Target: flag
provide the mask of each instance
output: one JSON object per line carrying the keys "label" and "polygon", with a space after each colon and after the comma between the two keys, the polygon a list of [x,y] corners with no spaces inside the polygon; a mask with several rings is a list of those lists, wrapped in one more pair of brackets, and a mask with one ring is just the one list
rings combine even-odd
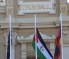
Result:
{"label": "flag", "polygon": [[[33,39],[32,45],[35,50],[35,41],[36,41],[36,46],[37,46],[37,54],[40,59],[53,59],[53,57],[49,50],[47,47],[44,41],[43,40],[39,32],[38,29],[36,30],[36,35],[35,34]],[[35,37],[36,36],[36,37]]]}
{"label": "flag", "polygon": [[[10,30],[8,36],[8,41],[7,52],[7,59],[10,59]],[[12,43],[12,42],[11,41],[11,43]]]}
{"label": "flag", "polygon": [[61,47],[60,46],[60,42],[61,34],[61,27],[59,26],[57,30],[56,36],[55,39],[55,48],[54,59],[59,59],[60,53],[61,48],[60,50]]}
{"label": "flag", "polygon": [[10,59],[10,33],[9,31],[8,37],[8,41],[7,52],[7,59]]}

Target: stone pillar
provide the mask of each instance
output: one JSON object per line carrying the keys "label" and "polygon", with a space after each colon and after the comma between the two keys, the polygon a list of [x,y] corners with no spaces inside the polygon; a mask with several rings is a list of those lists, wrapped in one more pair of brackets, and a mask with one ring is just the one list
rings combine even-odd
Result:
{"label": "stone pillar", "polygon": [[9,20],[8,16],[9,17],[10,14],[12,17],[12,21],[14,21],[14,0],[6,0],[6,20]]}
{"label": "stone pillar", "polygon": [[50,50],[53,56],[54,56],[55,47],[53,42],[51,42],[50,45]]}
{"label": "stone pillar", "polygon": [[8,17],[10,13],[13,17],[14,14],[13,13],[14,1],[15,0],[6,0],[6,13]]}
{"label": "stone pillar", "polygon": [[26,42],[25,44],[21,44],[21,59],[26,59]]}
{"label": "stone pillar", "polygon": [[5,41],[6,51],[6,55],[7,57],[7,52],[8,40],[8,33],[4,33]]}
{"label": "stone pillar", "polygon": [[16,39],[17,34],[12,32],[12,48],[11,46],[12,50],[11,48],[12,52],[12,57],[11,55],[12,59],[15,59],[15,51]]}
{"label": "stone pillar", "polygon": [[[12,59],[15,59],[15,51],[16,39],[17,34],[12,32],[12,43],[11,52],[12,54],[11,55]],[[6,49],[6,53],[7,53],[7,49],[8,43],[8,33],[4,33],[5,41]],[[6,54],[6,55],[7,55],[7,54]]]}
{"label": "stone pillar", "polygon": [[15,59],[15,46],[12,46],[12,52],[10,53],[12,53],[11,57],[13,58],[11,59]]}

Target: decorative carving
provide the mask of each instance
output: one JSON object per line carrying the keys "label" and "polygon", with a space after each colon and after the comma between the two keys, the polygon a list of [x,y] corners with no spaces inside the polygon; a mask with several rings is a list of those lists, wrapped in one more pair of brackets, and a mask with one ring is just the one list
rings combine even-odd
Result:
{"label": "decorative carving", "polygon": [[4,33],[5,41],[5,45],[8,45],[8,33]]}
{"label": "decorative carving", "polygon": [[1,6],[5,6],[6,4],[6,0],[0,0],[0,4]]}
{"label": "decorative carving", "polygon": [[[15,50],[16,38],[17,34],[13,32],[12,33],[12,38],[11,36],[12,40],[12,44],[11,49],[12,47],[11,51],[13,52],[11,52],[12,56],[12,59],[15,59]],[[6,52],[7,54],[7,50],[8,40],[8,33],[4,33],[5,41],[6,48]]]}
{"label": "decorative carving", "polygon": [[66,35],[68,34],[68,31],[63,31],[63,34]]}
{"label": "decorative carving", "polygon": [[51,1],[41,2],[26,2],[20,1],[18,2],[19,8],[18,13],[19,15],[23,15],[25,13],[35,13],[48,12],[51,14],[54,14],[56,11],[54,7],[54,0],[49,0]]}
{"label": "decorative carving", "polygon": [[[16,43],[16,38],[17,34],[12,32],[12,45],[15,45]],[[8,45],[8,33],[4,33],[5,41],[5,45]]]}
{"label": "decorative carving", "polygon": [[[22,43],[28,40],[31,41],[33,39],[34,33],[33,34],[26,37],[22,36],[17,36],[17,41],[21,43]],[[41,35],[43,39],[54,39],[55,38],[54,35],[50,36],[44,34],[40,32]]]}
{"label": "decorative carving", "polygon": [[16,38],[17,34],[12,32],[12,45],[15,45],[16,43]]}
{"label": "decorative carving", "polygon": [[21,59],[26,59],[26,44],[21,44]]}
{"label": "decorative carving", "polygon": [[5,13],[6,11],[6,0],[0,0],[0,13]]}

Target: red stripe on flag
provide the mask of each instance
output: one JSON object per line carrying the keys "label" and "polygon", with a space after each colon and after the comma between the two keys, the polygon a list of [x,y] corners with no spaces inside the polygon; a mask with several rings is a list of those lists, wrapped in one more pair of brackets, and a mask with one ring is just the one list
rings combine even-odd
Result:
{"label": "red stripe on flag", "polygon": [[59,59],[60,53],[60,49],[61,51],[60,47],[61,49],[60,44],[60,40],[61,34],[60,27],[58,27],[55,40],[55,48],[54,59]]}
{"label": "red stripe on flag", "polygon": [[34,41],[38,42],[38,36],[37,31],[36,29],[36,34],[34,35],[33,40]]}
{"label": "red stripe on flag", "polygon": [[37,33],[38,29],[36,29],[35,41],[38,42],[38,34]]}

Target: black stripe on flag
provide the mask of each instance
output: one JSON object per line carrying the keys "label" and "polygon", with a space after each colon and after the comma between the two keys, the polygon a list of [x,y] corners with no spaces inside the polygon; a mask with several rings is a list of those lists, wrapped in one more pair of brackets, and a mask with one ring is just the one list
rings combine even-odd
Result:
{"label": "black stripe on flag", "polygon": [[[7,59],[10,59],[10,30],[8,36],[8,41],[7,52]],[[12,43],[12,37],[11,39],[11,45]],[[11,33],[11,38],[12,36],[12,31]]]}
{"label": "black stripe on flag", "polygon": [[47,51],[48,51],[49,55],[53,58],[52,54],[51,53],[47,47],[40,34],[37,28],[37,31],[38,37],[40,41]]}
{"label": "black stripe on flag", "polygon": [[8,41],[7,52],[7,59],[10,59],[10,33],[9,31],[8,37]]}

